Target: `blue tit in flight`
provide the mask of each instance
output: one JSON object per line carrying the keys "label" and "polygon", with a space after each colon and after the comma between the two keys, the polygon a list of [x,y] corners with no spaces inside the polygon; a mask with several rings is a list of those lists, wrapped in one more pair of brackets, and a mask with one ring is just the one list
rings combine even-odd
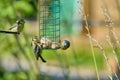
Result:
{"label": "blue tit in flight", "polygon": [[70,42],[68,40],[64,40],[63,42],[62,40],[61,49],[64,50],[65,50],[69,48],[70,46]]}
{"label": "blue tit in flight", "polygon": [[20,33],[23,29],[24,27],[24,23],[25,23],[24,19],[21,19],[17,20],[15,24],[9,28],[9,31],[14,32]]}
{"label": "blue tit in flight", "polygon": [[31,45],[33,48],[36,59],[38,60],[40,56],[40,60],[41,58],[42,62],[46,62],[44,58],[43,58],[41,54],[42,54],[42,52],[43,48],[41,43],[40,42],[40,41],[37,36],[34,36],[32,39]]}

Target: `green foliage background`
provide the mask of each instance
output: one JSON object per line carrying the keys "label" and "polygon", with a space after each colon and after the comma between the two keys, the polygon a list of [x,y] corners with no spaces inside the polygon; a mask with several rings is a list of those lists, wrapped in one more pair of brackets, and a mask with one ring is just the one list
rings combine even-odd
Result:
{"label": "green foliage background", "polygon": [[[49,80],[51,79],[47,76],[42,76],[40,73],[39,68],[40,68],[38,64],[35,59],[34,54],[33,56],[33,51],[30,44],[31,40],[31,37],[34,36],[34,33],[27,33],[31,28],[32,27],[28,26],[29,24],[28,20],[30,20],[33,18],[37,19],[36,18],[37,12],[37,0],[0,0],[0,30],[7,30],[9,27],[10,26],[14,24],[17,19],[21,18],[25,18],[26,20],[24,31],[17,37],[13,36],[15,35],[7,34],[0,34],[0,58],[1,62],[3,58],[3,60],[10,58],[14,59],[18,66],[18,71],[8,71],[5,69],[4,68],[0,62],[0,80],[41,80],[46,79],[44,80]],[[77,46],[73,44],[72,43],[72,48],[71,48],[67,51],[59,51],[47,50],[42,52],[44,53],[43,55],[48,62],[47,65],[58,66],[64,69],[69,69],[71,66],[76,68],[80,66],[83,66],[94,65],[93,60],[92,62],[91,51],[88,49],[91,47],[80,45],[82,46]],[[75,0],[66,1],[68,0],[61,0],[61,10],[62,14],[61,14],[63,26],[62,28],[66,31],[63,32],[70,33],[72,32],[72,27],[71,29],[72,24],[73,6],[73,1]],[[23,64],[25,59],[25,62],[26,60],[30,69],[26,71],[23,70],[19,64],[20,64],[19,60],[23,60]],[[97,61],[99,62],[98,67],[99,65],[99,69],[101,69],[105,66],[101,65],[103,64],[103,59],[101,55],[97,54],[96,57]],[[64,73],[66,79],[69,79],[67,75],[67,73]],[[73,40],[70,38],[71,44]],[[68,16],[68,12],[70,13]],[[98,53],[100,52],[95,52]],[[8,63],[11,64],[13,63]],[[40,65],[42,64],[41,62]],[[52,63],[49,63],[50,62]],[[56,63],[58,64],[55,64]]]}
{"label": "green foliage background", "polygon": [[[0,34],[0,56],[1,60],[0,61],[6,60],[4,59],[7,58],[9,60],[8,58],[10,58],[10,62],[11,62],[11,59],[15,59],[15,63],[17,63],[19,67],[19,69],[21,71],[16,72],[15,70],[15,72],[7,71],[3,68],[1,62],[0,69],[1,67],[0,72],[0,80],[2,79],[3,80],[15,80],[26,79],[35,80],[37,78],[35,74],[33,73],[35,73],[34,69],[36,69],[35,64],[37,62],[34,62],[34,64],[31,64],[32,58],[30,57],[34,57],[33,52],[30,45],[30,40],[31,36],[26,33],[27,27],[28,29],[27,25],[27,23],[28,25],[27,20],[26,20],[25,27],[26,27],[21,35],[17,37],[14,36],[16,35],[6,34]],[[0,30],[7,30],[9,27],[10,26],[14,24],[16,20],[20,18],[24,18],[26,19],[33,16],[36,17],[36,6],[35,8],[37,1],[29,0],[0,0]],[[30,69],[28,72],[22,70],[20,66],[19,66],[19,62],[21,59],[25,59],[25,61],[27,61],[29,63]],[[9,63],[9,64],[13,64],[14,63]]]}

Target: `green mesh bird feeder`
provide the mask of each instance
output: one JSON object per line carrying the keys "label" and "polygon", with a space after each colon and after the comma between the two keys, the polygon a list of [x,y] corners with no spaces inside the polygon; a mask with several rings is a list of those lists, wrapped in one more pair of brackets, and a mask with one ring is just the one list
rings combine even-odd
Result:
{"label": "green mesh bird feeder", "polygon": [[[60,47],[60,0],[39,0],[39,6],[38,11],[39,19],[38,17],[39,21],[39,38],[42,39],[44,44],[46,44],[44,48],[45,49],[59,49]],[[46,48],[46,45],[50,45],[52,46],[47,46]]]}

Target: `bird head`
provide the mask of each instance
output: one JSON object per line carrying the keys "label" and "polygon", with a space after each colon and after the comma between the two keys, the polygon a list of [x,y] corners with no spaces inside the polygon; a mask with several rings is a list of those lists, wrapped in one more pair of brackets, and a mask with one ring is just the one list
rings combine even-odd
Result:
{"label": "bird head", "polygon": [[37,43],[39,43],[40,42],[38,38],[38,36],[34,36],[32,37],[32,41],[33,41]]}
{"label": "bird head", "polygon": [[35,48],[39,43],[40,45],[40,41],[38,40],[38,36],[33,36],[31,41],[31,45],[33,48],[34,50]]}
{"label": "bird head", "polygon": [[25,23],[24,19],[20,19],[15,22],[18,24],[24,24]]}

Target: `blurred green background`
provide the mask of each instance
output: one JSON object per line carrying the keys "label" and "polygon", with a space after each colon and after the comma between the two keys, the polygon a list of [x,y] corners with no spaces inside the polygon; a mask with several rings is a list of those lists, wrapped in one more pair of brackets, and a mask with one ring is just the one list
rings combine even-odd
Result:
{"label": "blurred green background", "polygon": [[[71,47],[65,51],[61,50],[44,50],[42,56],[46,59],[47,63],[42,63],[41,60],[37,61],[36,60],[32,50],[31,45],[30,46],[32,36],[38,35],[38,19],[37,12],[38,0],[0,0],[0,30],[6,30],[13,24],[14,24],[16,20],[20,18],[24,18],[26,23],[25,22],[25,27],[23,32],[17,38],[12,34],[1,34],[0,32],[0,80],[64,80],[75,79],[79,80],[87,77],[85,77],[87,74],[93,76],[95,75],[94,62],[93,63],[92,53],[90,47],[89,40],[85,37],[81,35],[81,24],[76,23],[77,18],[78,15],[80,20],[82,18],[78,14],[74,16],[74,14],[75,10],[77,13],[77,5],[76,7],[77,1],[75,0],[68,0],[70,1],[65,0],[61,0],[61,40],[68,39],[71,43]],[[96,59],[99,71],[100,71],[104,70],[106,66],[103,64],[105,64],[104,59],[99,50],[95,49]],[[77,26],[78,27],[74,27],[72,26]],[[108,48],[108,52],[110,51]]]}

